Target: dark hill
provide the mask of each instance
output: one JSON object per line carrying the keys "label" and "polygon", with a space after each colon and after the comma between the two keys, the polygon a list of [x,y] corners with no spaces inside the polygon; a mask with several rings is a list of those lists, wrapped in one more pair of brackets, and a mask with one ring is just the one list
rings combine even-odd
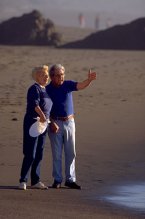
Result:
{"label": "dark hill", "polygon": [[64,48],[72,48],[91,49],[104,49],[123,50],[145,50],[145,18],[141,18],[124,25],[117,25],[106,30],[100,31],[92,34],[85,38],[85,39],[73,42],[71,42],[62,46]]}
{"label": "dark hill", "polygon": [[30,13],[26,14],[25,14],[20,17],[15,17],[1,23],[0,26],[0,44],[11,45],[58,45],[61,40],[61,36],[59,33],[55,32],[55,28],[54,24],[51,20],[43,18],[43,17],[39,11],[35,10]]}

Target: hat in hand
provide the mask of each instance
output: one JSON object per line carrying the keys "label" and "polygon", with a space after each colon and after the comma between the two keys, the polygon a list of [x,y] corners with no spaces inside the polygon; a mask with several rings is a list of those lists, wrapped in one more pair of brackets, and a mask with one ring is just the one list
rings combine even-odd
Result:
{"label": "hat in hand", "polygon": [[44,133],[48,125],[48,121],[42,123],[41,121],[40,123],[40,119],[41,118],[37,117],[37,121],[31,125],[31,126],[29,130],[29,135],[32,137],[37,137],[41,134]]}

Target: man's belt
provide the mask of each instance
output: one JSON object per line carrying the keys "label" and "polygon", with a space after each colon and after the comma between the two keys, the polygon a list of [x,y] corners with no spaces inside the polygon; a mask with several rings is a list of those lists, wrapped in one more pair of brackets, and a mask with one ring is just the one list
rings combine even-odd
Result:
{"label": "man's belt", "polygon": [[75,117],[74,116],[72,113],[71,115],[64,117],[55,117],[51,116],[52,119],[57,120],[66,121]]}

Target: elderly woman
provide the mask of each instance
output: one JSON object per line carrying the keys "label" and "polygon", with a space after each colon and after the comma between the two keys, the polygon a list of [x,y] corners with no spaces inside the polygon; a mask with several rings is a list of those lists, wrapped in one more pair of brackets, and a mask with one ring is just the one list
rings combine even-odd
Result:
{"label": "elderly woman", "polygon": [[47,85],[49,77],[48,74],[48,66],[44,65],[44,66],[37,67],[33,69],[32,74],[32,78],[34,79],[35,83],[28,88],[27,98],[27,102],[26,113],[24,117],[23,132],[23,152],[24,156],[21,170],[20,181],[19,189],[26,190],[26,184],[28,180],[28,176],[31,168],[31,184],[32,188],[41,189],[47,189],[48,187],[43,184],[40,180],[40,165],[43,155],[43,151],[47,130],[43,133],[38,136],[31,137],[29,131],[32,124],[36,122],[37,117],[39,117],[40,122],[42,123],[46,122],[49,118],[50,112],[52,106],[52,102],[49,96],[46,92],[45,87]]}

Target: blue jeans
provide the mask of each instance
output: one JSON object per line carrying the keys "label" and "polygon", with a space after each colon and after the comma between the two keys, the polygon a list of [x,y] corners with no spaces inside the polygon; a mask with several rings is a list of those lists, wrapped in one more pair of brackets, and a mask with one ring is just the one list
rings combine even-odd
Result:
{"label": "blue jeans", "polygon": [[69,119],[71,120],[65,121],[55,120],[55,121],[59,127],[59,131],[56,133],[52,133],[50,129],[49,128],[49,132],[48,132],[51,144],[53,161],[53,171],[52,175],[55,181],[61,183],[63,179],[62,172],[62,156],[63,148],[64,146],[65,164],[65,175],[66,181],[74,182],[76,181],[75,166],[75,159],[76,155],[75,146],[75,124],[74,119]]}
{"label": "blue jeans", "polygon": [[28,180],[30,170],[31,168],[31,185],[34,185],[40,181],[40,167],[41,161],[43,157],[43,152],[47,131],[44,132],[44,133],[37,137],[31,137],[29,134],[29,129],[30,127],[36,120],[29,117],[25,116],[24,120],[23,133],[23,152],[24,156],[22,164],[20,179],[20,182],[27,182]]}

